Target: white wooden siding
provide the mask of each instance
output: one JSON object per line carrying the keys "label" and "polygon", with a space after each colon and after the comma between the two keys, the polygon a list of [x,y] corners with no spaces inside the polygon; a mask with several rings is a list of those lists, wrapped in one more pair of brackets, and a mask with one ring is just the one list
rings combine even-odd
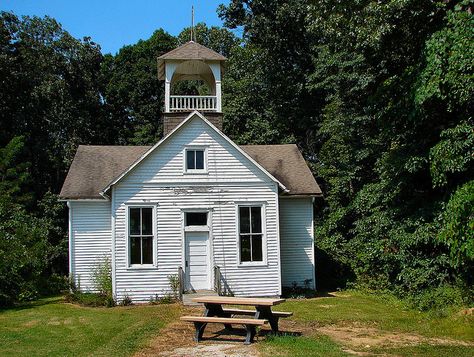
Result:
{"label": "white wooden siding", "polygon": [[311,287],[315,288],[314,273],[314,244],[313,221],[313,206],[311,198],[280,198],[280,241],[282,273],[282,287],[291,287],[294,281],[300,286],[304,286],[304,279],[311,279]]}
{"label": "white wooden siding", "polygon": [[[193,119],[126,176],[112,190],[114,205],[113,209],[116,215],[115,225],[116,293],[118,300],[127,294],[135,301],[145,301],[155,294],[162,295],[170,292],[168,276],[177,273],[179,266],[184,266],[182,210],[199,208],[211,210],[212,220],[210,230],[211,249],[213,257],[212,265],[219,265],[226,284],[236,296],[273,296],[281,294],[279,274],[280,269],[278,245],[277,202],[278,198],[277,185],[246,158],[209,127],[201,119]],[[157,236],[157,267],[144,269],[135,269],[127,266],[127,237],[125,215],[127,204],[139,205],[140,204],[156,204]],[[237,229],[236,202],[256,202],[265,204],[266,220],[267,262],[266,266],[240,266],[237,260]],[[184,174],[184,148],[188,146],[206,145],[208,152],[208,174]]]}
{"label": "white wooden siding", "polygon": [[94,266],[106,256],[110,258],[111,248],[111,209],[110,202],[106,201],[102,202],[98,201],[83,202],[79,201],[71,201],[70,204],[70,255],[72,271],[76,284],[80,284],[81,291],[95,290],[90,276]]}

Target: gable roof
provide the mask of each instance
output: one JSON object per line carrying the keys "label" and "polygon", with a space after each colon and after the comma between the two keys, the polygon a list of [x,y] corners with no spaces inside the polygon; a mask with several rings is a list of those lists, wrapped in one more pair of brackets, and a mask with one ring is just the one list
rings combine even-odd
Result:
{"label": "gable roof", "polygon": [[321,191],[296,145],[248,145],[240,147],[221,132],[200,113],[196,111],[191,114],[158,143],[152,146],[79,146],[64,183],[59,198],[66,199],[103,199],[106,192],[130,172],[159,146],[178,131],[192,119],[197,116],[273,181],[279,184],[283,191],[291,195],[321,195]]}
{"label": "gable roof", "polygon": [[112,181],[101,191],[101,195],[105,195],[112,186],[117,183],[137,166],[143,160],[177,132],[189,122],[196,117],[200,119],[212,129],[216,133],[224,139],[227,143],[233,147],[245,157],[271,180],[277,183],[283,191],[287,191],[286,187],[257,162],[253,159],[244,151],[210,122],[199,112],[195,110],[191,113],[177,126],[156,144],[153,146],[146,152],[127,169]]}
{"label": "gable roof", "polygon": [[[105,199],[100,193],[108,183],[121,174],[144,154],[152,148],[151,146],[94,146],[80,145],[76,153],[61,191],[60,198],[65,200],[86,199]],[[320,189],[296,145],[290,144],[288,145],[246,145],[240,147],[282,182],[289,190],[288,195],[307,195],[318,196],[322,194]]]}

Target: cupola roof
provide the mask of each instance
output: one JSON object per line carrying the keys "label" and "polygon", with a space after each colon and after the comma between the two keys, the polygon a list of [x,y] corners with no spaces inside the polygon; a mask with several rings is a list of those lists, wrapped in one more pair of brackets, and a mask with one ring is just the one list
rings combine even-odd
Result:
{"label": "cupola roof", "polygon": [[189,41],[181,46],[166,53],[158,57],[158,72],[159,79],[164,79],[165,72],[164,63],[167,60],[188,60],[211,61],[224,61],[228,59],[220,54],[198,43],[193,41]]}

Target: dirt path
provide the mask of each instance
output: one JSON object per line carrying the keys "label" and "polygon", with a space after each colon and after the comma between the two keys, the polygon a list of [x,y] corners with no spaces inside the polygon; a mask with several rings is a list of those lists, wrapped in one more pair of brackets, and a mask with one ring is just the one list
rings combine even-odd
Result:
{"label": "dirt path", "polygon": [[[246,357],[259,356],[257,349],[255,344],[249,345],[244,345],[245,335],[243,329],[238,336],[235,333],[229,334],[219,325],[215,324],[209,324],[206,328],[203,341],[197,343],[193,341],[194,333],[194,327],[192,323],[188,323],[178,320],[166,326],[155,338],[151,340],[148,346],[137,353],[135,357],[163,356],[176,357],[189,357],[193,356],[206,357]],[[183,307],[182,315],[186,314],[197,315],[202,314],[202,308],[197,308]],[[257,336],[256,341],[262,338]]]}

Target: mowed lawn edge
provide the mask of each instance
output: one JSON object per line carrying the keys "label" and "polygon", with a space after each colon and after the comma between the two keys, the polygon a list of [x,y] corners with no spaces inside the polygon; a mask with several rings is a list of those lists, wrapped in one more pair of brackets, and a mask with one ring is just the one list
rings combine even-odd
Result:
{"label": "mowed lawn edge", "polygon": [[[438,317],[409,309],[400,301],[390,296],[381,296],[353,291],[330,293],[325,297],[297,300],[290,299],[278,306],[278,310],[294,312],[294,316],[289,319],[293,328],[302,330],[303,336],[270,336],[257,342],[257,348],[263,356],[327,356],[332,357],[345,356],[348,349],[352,349],[362,353],[406,356],[455,354],[461,357],[470,355],[474,341],[474,316],[467,316],[454,311],[445,317]],[[146,346],[170,323],[179,319],[182,314],[188,313],[186,308],[178,304],[164,305],[137,305],[126,307],[104,308],[91,308],[65,303],[61,297],[40,300],[20,307],[0,311],[0,356],[129,356]],[[324,328],[329,326],[353,326],[366,327],[396,334],[408,333],[427,337],[469,342],[469,346],[455,345],[435,346],[422,341],[416,346],[376,346],[355,348],[324,333]],[[182,338],[192,339],[191,334]]]}
{"label": "mowed lawn edge", "polygon": [[[409,308],[401,301],[390,295],[374,294],[350,290],[330,293],[316,298],[299,300],[291,299],[279,306],[279,310],[294,312],[292,319],[297,325],[305,330],[305,335],[300,337],[288,336],[283,336],[266,339],[259,345],[259,349],[264,357],[269,356],[328,356],[333,357],[354,355],[347,350],[365,355],[428,356],[438,356],[455,355],[460,357],[471,356],[474,349],[474,315],[464,315],[455,309],[451,311],[445,316],[438,316],[432,312],[420,312]],[[417,344],[408,346],[403,344],[364,346],[355,347],[349,343],[334,340],[329,336],[324,334],[325,327],[358,328],[366,328],[370,331],[378,331],[382,334],[389,333],[396,335],[411,334],[430,339],[444,340],[443,345],[427,343],[422,340]]]}
{"label": "mowed lawn edge", "polygon": [[103,308],[84,307],[65,303],[62,297],[40,299],[36,302],[12,309],[0,310],[0,355],[5,356],[75,356],[84,355],[105,356],[128,356],[147,344],[151,337],[170,322],[178,318],[181,311],[181,306],[177,304],[163,305],[137,305],[125,307]]}

